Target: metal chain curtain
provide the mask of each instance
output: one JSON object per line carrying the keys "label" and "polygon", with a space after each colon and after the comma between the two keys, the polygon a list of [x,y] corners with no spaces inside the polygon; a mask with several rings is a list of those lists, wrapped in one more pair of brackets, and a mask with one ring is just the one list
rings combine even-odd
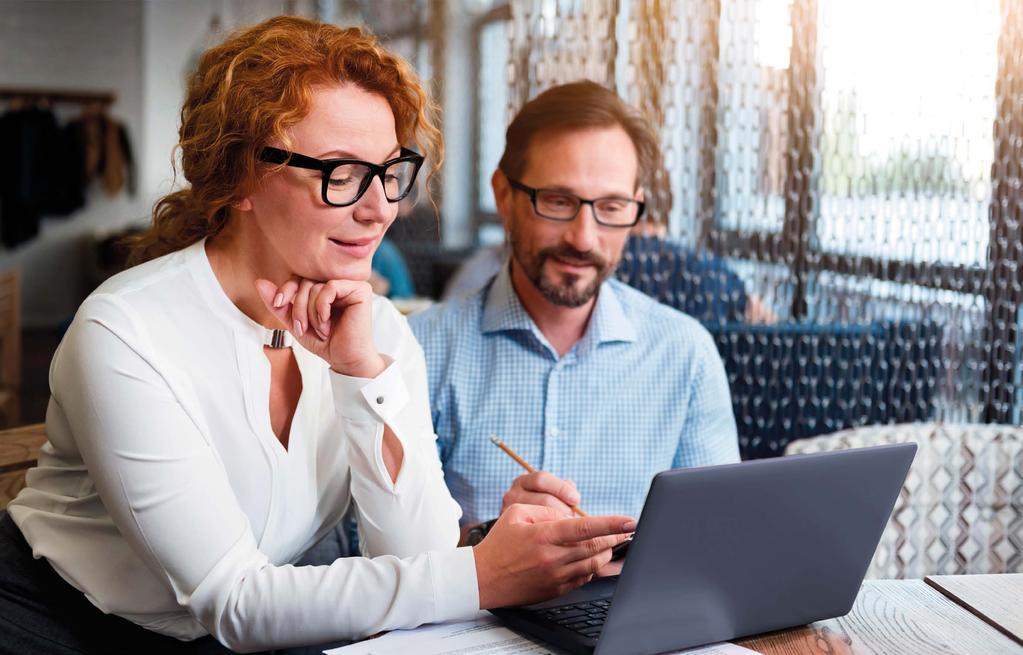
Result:
{"label": "metal chain curtain", "polygon": [[1020,359],[1017,330],[1021,297],[1021,164],[1023,153],[1023,12],[1014,1],[884,0],[512,0],[509,36],[509,116],[526,100],[549,86],[586,77],[611,87],[646,114],[659,130],[665,166],[645,182],[652,209],[646,225],[631,239],[618,274],[625,280],[702,321],[715,337],[728,371],[744,457],[780,455],[789,440],[860,425],[928,420],[1019,422]]}

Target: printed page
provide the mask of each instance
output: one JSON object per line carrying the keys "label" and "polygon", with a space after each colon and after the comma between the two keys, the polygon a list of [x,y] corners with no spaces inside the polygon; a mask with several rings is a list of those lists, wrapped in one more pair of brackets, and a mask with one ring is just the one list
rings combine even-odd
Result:
{"label": "printed page", "polygon": [[[325,655],[437,655],[560,655],[561,651],[519,634],[504,626],[489,613],[481,612],[476,618],[470,621],[423,626],[417,629],[392,631],[377,638],[326,651]],[[721,643],[677,652],[686,655],[757,655],[754,651],[729,643]]]}

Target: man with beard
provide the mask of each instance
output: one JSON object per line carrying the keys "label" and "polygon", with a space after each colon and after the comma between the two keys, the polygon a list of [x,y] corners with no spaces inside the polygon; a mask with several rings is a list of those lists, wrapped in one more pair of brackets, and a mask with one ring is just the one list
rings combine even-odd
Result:
{"label": "man with beard", "polygon": [[[711,337],[697,321],[611,278],[628,236],[643,214],[643,184],[656,168],[659,156],[656,138],[647,122],[613,93],[592,82],[578,82],[550,89],[526,104],[508,127],[505,152],[491,180],[512,253],[500,272],[478,292],[435,307],[411,319],[412,328],[425,351],[433,417],[447,485],[463,509],[463,538],[480,539],[485,529],[472,528],[495,517],[513,503],[545,504],[570,516],[574,504],[593,514],[619,513],[639,516],[652,475],[669,468],[738,462],[737,436],[724,368]],[[496,435],[539,471],[528,474],[490,442]]]}

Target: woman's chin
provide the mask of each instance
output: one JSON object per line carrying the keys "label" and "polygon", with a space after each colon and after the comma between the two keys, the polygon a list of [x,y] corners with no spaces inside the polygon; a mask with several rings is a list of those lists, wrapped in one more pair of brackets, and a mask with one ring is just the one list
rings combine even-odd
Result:
{"label": "woman's chin", "polygon": [[367,261],[367,264],[354,266],[350,265],[345,266],[331,267],[326,270],[325,280],[346,280],[364,282],[370,279],[372,269]]}

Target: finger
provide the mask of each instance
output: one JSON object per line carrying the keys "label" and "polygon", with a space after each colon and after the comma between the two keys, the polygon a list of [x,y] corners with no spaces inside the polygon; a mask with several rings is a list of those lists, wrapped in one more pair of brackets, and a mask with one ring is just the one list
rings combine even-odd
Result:
{"label": "finger", "polygon": [[368,282],[339,279],[335,279],[325,283],[327,287],[333,290],[334,294],[331,302],[334,307],[345,308],[358,303],[365,302],[372,303],[373,297],[372,288]]}
{"label": "finger", "polygon": [[548,524],[548,536],[550,543],[561,544],[569,544],[608,535],[628,534],[636,530],[636,521],[630,517],[622,516],[602,516],[594,517],[568,519]]}
{"label": "finger", "polygon": [[[278,293],[275,299],[275,306],[282,307],[291,303],[298,289],[302,278],[296,276],[292,276],[278,289]],[[279,300],[281,305],[276,305]]]}
{"label": "finger", "polygon": [[601,567],[596,573],[596,577],[609,577],[619,575],[621,574],[623,568],[624,562],[623,560],[618,560],[616,561],[611,561]]}
{"label": "finger", "polygon": [[309,310],[310,316],[310,321],[314,320],[321,325],[327,324],[330,319],[332,306],[337,296],[337,289],[336,285],[325,284],[316,286],[315,292],[311,298]]}
{"label": "finger", "polygon": [[603,552],[591,557],[574,561],[559,568],[557,572],[557,578],[572,581],[582,579],[588,580],[611,561],[608,553]]}
{"label": "finger", "polygon": [[613,535],[601,537],[561,546],[563,552],[559,561],[566,563],[586,559],[607,553],[607,560],[610,561],[613,555],[611,551],[615,546],[626,538],[624,535]]}
{"label": "finger", "polygon": [[299,284],[295,295],[293,299],[292,314],[293,325],[296,335],[300,337],[304,335],[308,327],[307,316],[307,312],[309,293],[315,283],[304,278]]}
{"label": "finger", "polygon": [[319,307],[324,296],[328,297],[327,311],[329,319],[329,298],[333,294],[323,283],[316,283],[310,288],[307,305],[307,314],[306,318],[309,328],[316,332],[321,340],[327,340],[330,331],[328,321],[322,318]]}
{"label": "finger", "polygon": [[285,304],[279,307],[275,306],[275,298],[279,293],[278,287],[271,281],[264,279],[256,279],[255,284],[258,295],[266,307],[279,322],[281,327],[285,329],[291,329],[289,322],[289,312],[290,308]]}
{"label": "finger", "polygon": [[507,506],[518,503],[546,507],[556,510],[565,518],[572,516],[572,509],[558,498],[549,494],[543,493],[534,493],[521,490],[510,491],[505,495],[504,505]]}
{"label": "finger", "polygon": [[538,471],[518,477],[515,482],[521,481],[521,487],[528,491],[549,494],[558,498],[567,506],[577,505],[580,500],[580,496],[574,484],[545,471]]}

